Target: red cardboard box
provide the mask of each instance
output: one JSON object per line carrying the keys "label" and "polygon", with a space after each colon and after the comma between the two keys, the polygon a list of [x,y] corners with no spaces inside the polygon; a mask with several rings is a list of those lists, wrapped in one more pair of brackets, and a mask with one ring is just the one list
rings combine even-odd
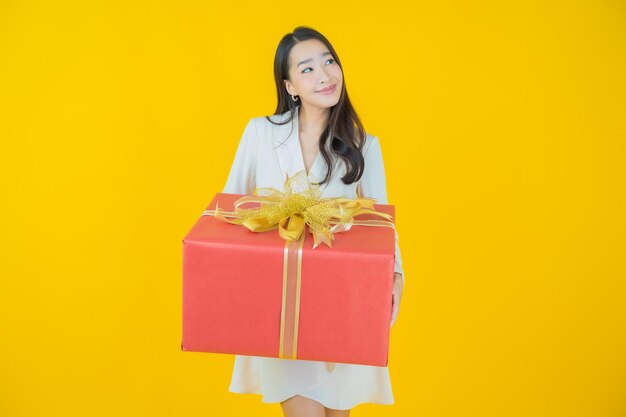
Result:
{"label": "red cardboard box", "polygon": [[[181,349],[185,351],[208,352],[383,366],[387,366],[391,315],[395,240],[394,228],[353,225],[350,230],[334,234],[331,248],[322,243],[313,250],[313,235],[306,229],[300,242],[288,242],[280,237],[277,230],[254,232],[241,225],[228,224],[210,214],[201,216],[183,240],[183,320]],[[232,211],[236,200],[244,195],[218,193],[206,209],[214,210],[219,199],[219,209]],[[394,205],[374,204],[375,210],[395,216]],[[382,220],[378,215],[364,214],[355,217],[355,222],[368,219]],[[257,203],[247,203],[246,208],[256,207]]]}

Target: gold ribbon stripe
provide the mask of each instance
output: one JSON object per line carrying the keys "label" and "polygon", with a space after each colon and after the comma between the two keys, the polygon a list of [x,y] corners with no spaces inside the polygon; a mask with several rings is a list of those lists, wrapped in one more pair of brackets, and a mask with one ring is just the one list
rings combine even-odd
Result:
{"label": "gold ribbon stripe", "polygon": [[[353,220],[353,225],[370,226],[382,226],[389,227],[395,230],[395,225],[393,222],[384,220],[364,219],[359,220]],[[226,211],[220,208],[219,213],[225,217],[238,218],[234,211]],[[216,210],[209,209],[203,211],[202,216],[209,215],[214,217]],[[331,224],[337,224],[342,222],[332,220],[328,222]]]}

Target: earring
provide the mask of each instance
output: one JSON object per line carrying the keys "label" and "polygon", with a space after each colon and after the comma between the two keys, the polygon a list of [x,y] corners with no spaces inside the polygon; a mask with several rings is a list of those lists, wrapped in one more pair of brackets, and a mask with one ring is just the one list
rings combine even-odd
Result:
{"label": "earring", "polygon": [[297,101],[298,100],[297,96],[291,95],[293,101]]}

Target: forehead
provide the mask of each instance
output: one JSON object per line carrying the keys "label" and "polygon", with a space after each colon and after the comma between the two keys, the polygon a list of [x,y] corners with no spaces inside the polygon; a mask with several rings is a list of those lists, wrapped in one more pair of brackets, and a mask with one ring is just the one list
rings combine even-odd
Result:
{"label": "forehead", "polygon": [[310,40],[301,41],[294,45],[290,53],[290,64],[295,65],[302,60],[311,58],[314,59],[319,59],[321,54],[325,52],[330,52],[328,48],[325,44],[320,41],[316,39],[308,39]]}

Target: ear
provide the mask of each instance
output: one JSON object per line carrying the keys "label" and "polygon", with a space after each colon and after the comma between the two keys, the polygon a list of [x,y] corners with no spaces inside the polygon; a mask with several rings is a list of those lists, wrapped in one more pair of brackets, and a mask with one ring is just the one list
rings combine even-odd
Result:
{"label": "ear", "polygon": [[293,91],[293,87],[289,80],[284,80],[284,84],[285,88],[290,95],[295,95]]}

